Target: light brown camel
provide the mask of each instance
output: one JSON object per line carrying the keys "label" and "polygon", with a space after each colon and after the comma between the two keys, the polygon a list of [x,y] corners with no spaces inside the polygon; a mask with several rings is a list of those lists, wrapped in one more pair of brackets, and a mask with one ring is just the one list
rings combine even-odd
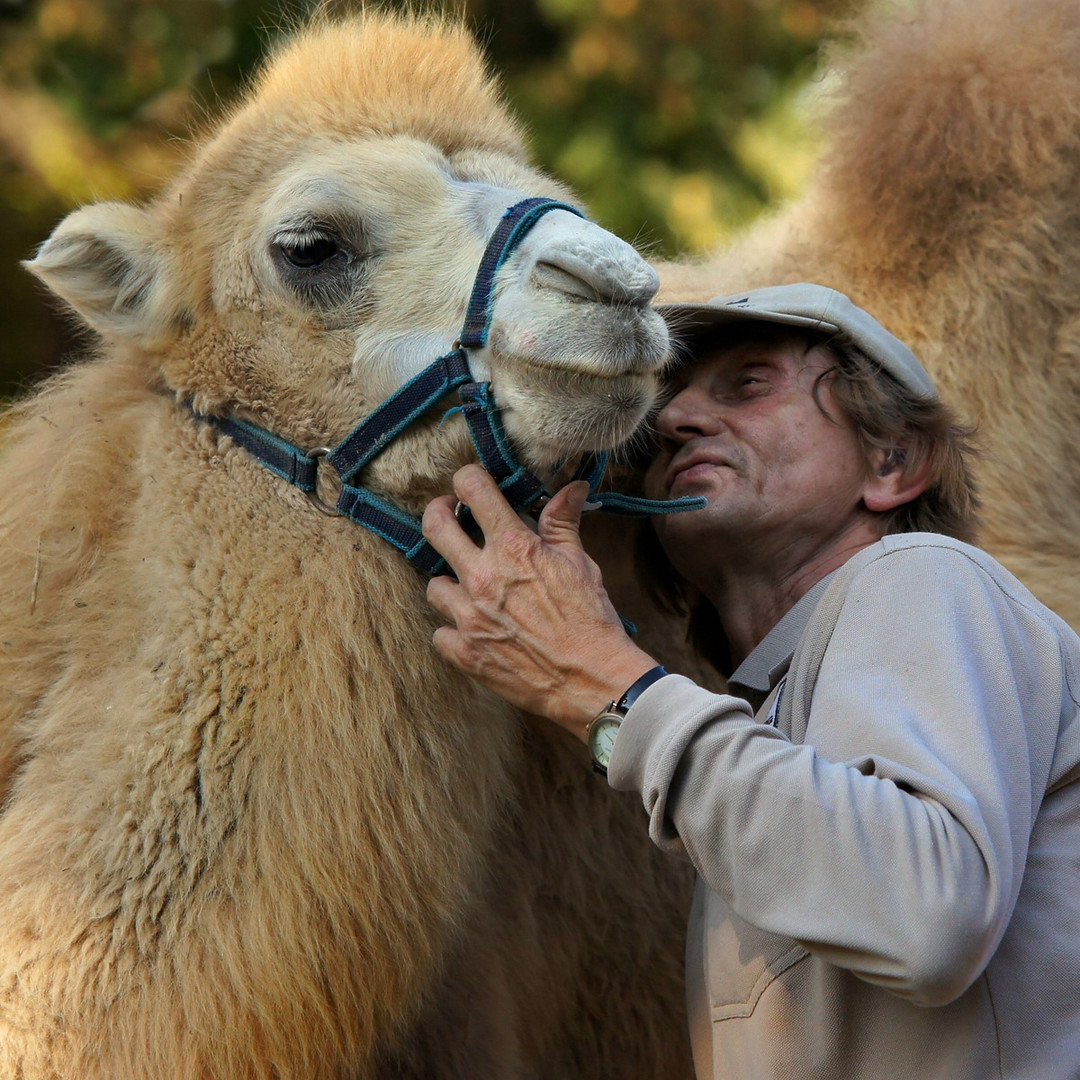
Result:
{"label": "light brown camel", "polygon": [[919,353],[946,398],[977,424],[984,454],[977,471],[985,511],[980,542],[1074,626],[1080,630],[1080,462],[1075,449],[1080,413],[1080,19],[1075,0],[923,0],[859,18],[854,25],[859,44],[834,59],[840,98],[824,123],[828,150],[806,195],[771,219],[754,224],[735,244],[699,262],[661,266],[663,299],[693,300],[773,283],[814,280],[836,287],[873,312]]}
{"label": "light brown camel", "polygon": [[[488,234],[520,196],[571,196],[531,166],[467,33],[442,21],[370,15],[311,27],[283,49],[172,186],[146,207],[101,204],[72,213],[28,265],[98,336],[97,354],[52,380],[4,419],[0,464],[0,1079],[95,1080],[377,1077],[675,1077],[689,1074],[682,996],[683,877],[650,848],[636,801],[618,799],[589,771],[584,750],[549,727],[527,721],[452,671],[433,652],[424,578],[379,536],[320,510],[199,414],[239,416],[304,449],[334,444],[397,387],[453,345]],[[668,333],[649,304],[656,276],[627,245],[565,210],[545,214],[499,270],[489,346],[471,356],[475,374],[491,380],[507,432],[534,470],[629,436],[651,403]],[[451,398],[371,462],[363,482],[414,515],[473,452],[459,415],[440,420]]]}

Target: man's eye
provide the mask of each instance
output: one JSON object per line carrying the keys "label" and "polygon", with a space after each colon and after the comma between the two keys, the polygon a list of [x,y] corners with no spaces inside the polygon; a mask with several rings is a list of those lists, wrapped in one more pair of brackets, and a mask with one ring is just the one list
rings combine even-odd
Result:
{"label": "man's eye", "polygon": [[295,267],[303,269],[314,268],[332,259],[340,250],[338,244],[332,239],[325,237],[313,237],[296,243],[283,243],[279,245],[282,254],[287,261]]}
{"label": "man's eye", "polygon": [[736,388],[744,390],[757,388],[764,385],[764,380],[758,376],[752,375],[746,375],[739,378],[736,382]]}

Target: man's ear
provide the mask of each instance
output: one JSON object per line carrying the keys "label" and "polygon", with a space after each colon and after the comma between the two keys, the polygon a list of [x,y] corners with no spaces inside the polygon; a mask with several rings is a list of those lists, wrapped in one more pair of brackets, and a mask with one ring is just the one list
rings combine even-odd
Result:
{"label": "man's ear", "polygon": [[925,491],[930,482],[931,462],[928,456],[914,465],[907,465],[905,448],[899,447],[888,451],[882,450],[875,451],[870,461],[871,471],[864,486],[863,499],[864,505],[873,512],[887,512],[912,501]]}
{"label": "man's ear", "polygon": [[65,218],[39,249],[35,258],[22,264],[71,307],[93,329],[103,335],[124,338],[145,344],[161,340],[175,327],[181,310],[164,253],[158,221],[146,210],[120,203],[103,203],[78,209]]}

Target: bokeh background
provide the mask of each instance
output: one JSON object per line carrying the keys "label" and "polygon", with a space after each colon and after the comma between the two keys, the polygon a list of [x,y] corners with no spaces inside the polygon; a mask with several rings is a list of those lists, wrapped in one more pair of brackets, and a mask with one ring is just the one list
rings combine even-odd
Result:
{"label": "bokeh background", "polygon": [[[452,0],[483,42],[513,105],[531,133],[535,160],[578,190],[596,220],[656,255],[689,254],[711,248],[775,203],[799,192],[816,153],[809,101],[823,90],[816,72],[819,45],[839,0]],[[77,329],[20,266],[68,210],[88,201],[142,199],[158,189],[188,149],[190,138],[241,86],[274,38],[316,4],[284,0],[0,0],[0,398],[16,394],[81,347]],[[333,11],[351,5],[322,2]]]}

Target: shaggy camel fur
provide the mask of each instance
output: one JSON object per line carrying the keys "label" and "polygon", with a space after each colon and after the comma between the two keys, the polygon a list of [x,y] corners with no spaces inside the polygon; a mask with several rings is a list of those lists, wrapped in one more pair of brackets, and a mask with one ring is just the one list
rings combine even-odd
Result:
{"label": "shaggy camel fur", "polygon": [[806,196],[703,262],[661,267],[664,299],[694,300],[766,284],[805,280],[822,281],[847,293],[914,346],[949,401],[976,423],[984,454],[976,472],[985,508],[979,541],[1075,627],[1080,629],[1080,461],[1074,448],[1080,403],[1080,25],[1075,0],[926,0],[856,22],[859,47],[836,64],[842,79],[839,101],[827,122],[828,151]]}
{"label": "shaggy camel fur", "polygon": [[[454,24],[374,15],[311,27],[283,50],[172,187],[146,208],[105,204],[75,212],[29,265],[100,337],[98,354],[45,385],[4,420],[0,465],[0,1076],[4,1080],[395,1077],[688,1076],[681,965],[686,879],[650,847],[636,800],[621,800],[589,771],[584,749],[551,727],[526,720],[452,671],[433,653],[424,579],[381,539],[341,518],[330,518],[192,412],[241,415],[304,447],[334,444],[395,387],[452,346],[487,235],[518,193],[566,198],[566,191],[530,167],[470,38]],[[472,360],[494,385],[507,428],[534,467],[629,436],[651,403],[668,333],[648,303],[657,279],[630,247],[564,210],[546,214],[500,271],[490,348]],[[416,514],[472,453],[460,417],[430,419],[400,439],[366,471],[366,484]]]}

